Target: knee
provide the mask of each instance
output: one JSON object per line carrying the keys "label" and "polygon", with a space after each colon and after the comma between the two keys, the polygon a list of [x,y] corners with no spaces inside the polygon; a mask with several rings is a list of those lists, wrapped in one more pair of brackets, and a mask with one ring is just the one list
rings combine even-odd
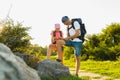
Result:
{"label": "knee", "polygon": [[60,45],[61,43],[60,39],[59,41],[58,39],[56,42],[57,45]]}
{"label": "knee", "polygon": [[50,43],[49,48],[52,48],[52,44],[51,45]]}

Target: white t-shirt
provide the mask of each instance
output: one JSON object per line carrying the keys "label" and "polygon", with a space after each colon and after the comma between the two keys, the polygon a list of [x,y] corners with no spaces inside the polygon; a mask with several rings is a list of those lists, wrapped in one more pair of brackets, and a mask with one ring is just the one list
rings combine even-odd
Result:
{"label": "white t-shirt", "polygon": [[[76,21],[75,20],[73,24],[75,28],[75,29],[73,27],[69,29],[69,33],[71,37],[72,36],[75,34],[75,30],[79,29],[80,29],[80,24]],[[83,41],[78,38],[74,38],[72,41],[78,42],[82,42]]]}

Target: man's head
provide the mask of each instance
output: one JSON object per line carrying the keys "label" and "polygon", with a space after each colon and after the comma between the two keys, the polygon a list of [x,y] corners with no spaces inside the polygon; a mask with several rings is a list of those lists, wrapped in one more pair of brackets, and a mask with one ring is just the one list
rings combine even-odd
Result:
{"label": "man's head", "polygon": [[71,22],[68,16],[63,16],[62,18],[62,22],[66,25],[70,25],[71,23]]}

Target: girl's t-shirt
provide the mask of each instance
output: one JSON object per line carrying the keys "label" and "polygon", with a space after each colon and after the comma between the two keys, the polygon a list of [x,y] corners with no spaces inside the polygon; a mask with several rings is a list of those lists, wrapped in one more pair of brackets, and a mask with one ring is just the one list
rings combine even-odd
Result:
{"label": "girl's t-shirt", "polygon": [[[62,37],[60,36],[60,32],[58,31],[56,31],[56,36],[54,37],[58,38]],[[51,35],[53,35],[54,31],[53,32],[52,30]],[[63,37],[63,33],[62,31],[62,35]]]}

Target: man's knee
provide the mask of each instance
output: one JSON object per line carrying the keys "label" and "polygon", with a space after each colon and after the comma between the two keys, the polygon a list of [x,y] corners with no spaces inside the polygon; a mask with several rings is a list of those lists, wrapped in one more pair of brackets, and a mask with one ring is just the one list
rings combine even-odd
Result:
{"label": "man's knee", "polygon": [[64,40],[57,40],[57,45],[64,45],[65,44]]}
{"label": "man's knee", "polygon": [[58,39],[56,42],[57,45],[61,43],[60,39],[59,41]]}

